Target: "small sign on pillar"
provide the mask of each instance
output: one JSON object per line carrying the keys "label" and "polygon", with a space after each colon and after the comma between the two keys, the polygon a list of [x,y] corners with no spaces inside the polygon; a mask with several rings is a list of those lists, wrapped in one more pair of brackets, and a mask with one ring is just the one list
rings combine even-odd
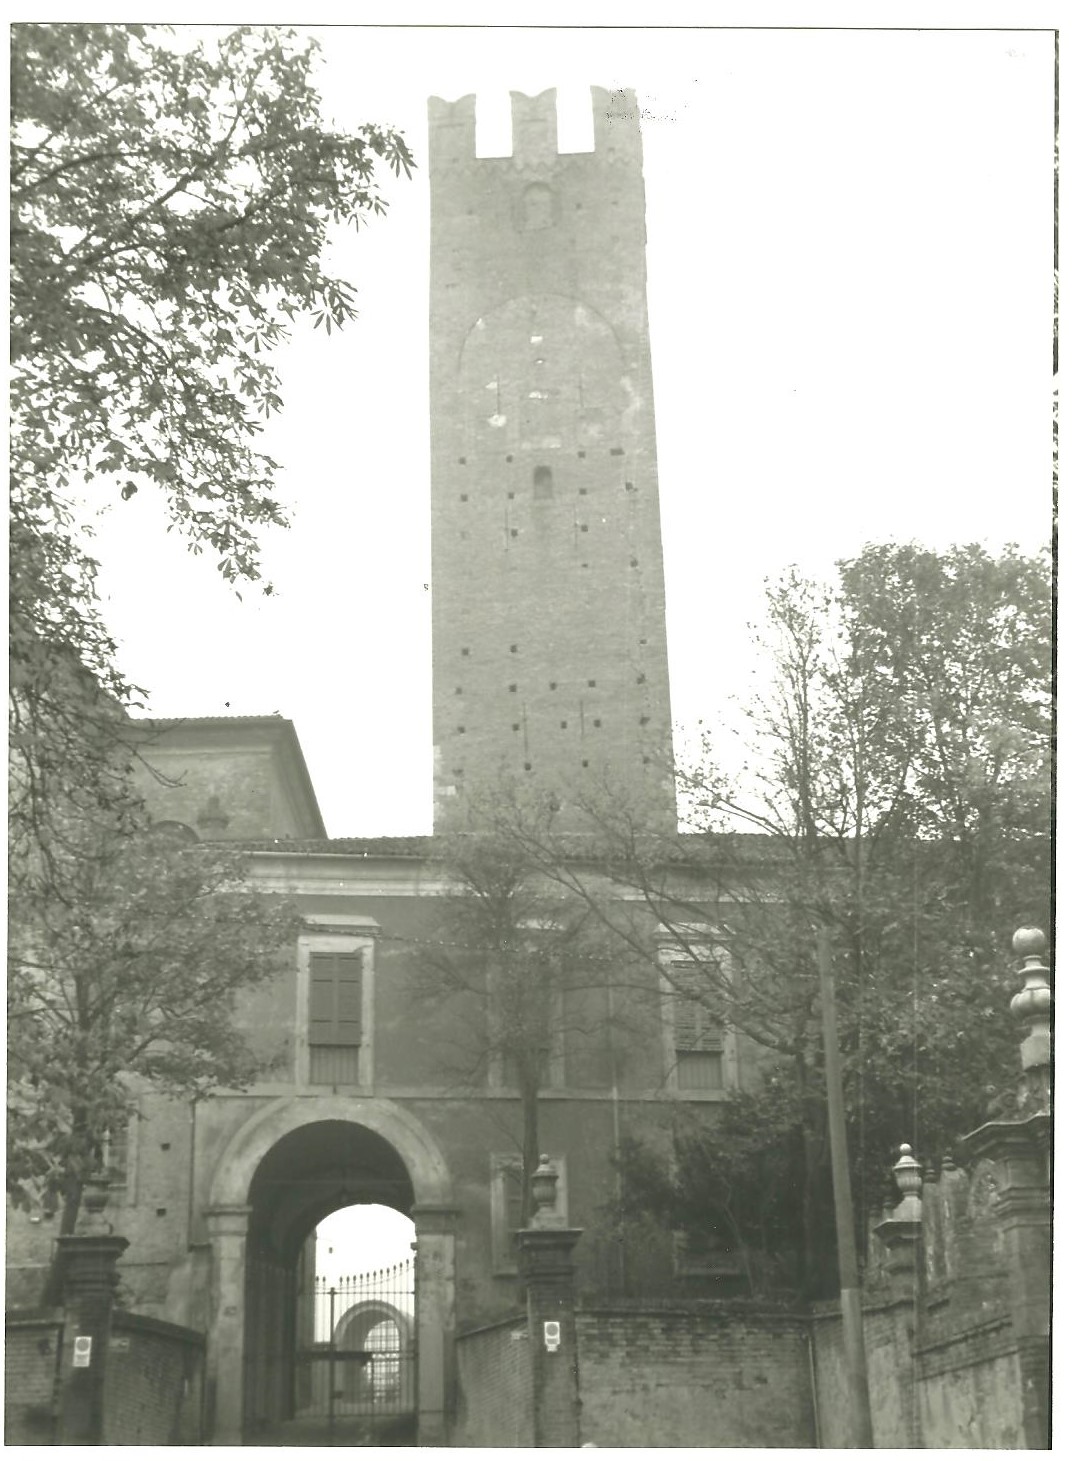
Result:
{"label": "small sign on pillar", "polygon": [[74,1338],[73,1355],[73,1369],[90,1368],[92,1352],[92,1336],[81,1335]]}

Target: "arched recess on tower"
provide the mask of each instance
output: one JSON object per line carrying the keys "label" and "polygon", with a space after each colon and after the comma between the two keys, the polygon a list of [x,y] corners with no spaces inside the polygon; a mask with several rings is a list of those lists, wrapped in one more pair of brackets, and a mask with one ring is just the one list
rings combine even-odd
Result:
{"label": "arched recess on tower", "polygon": [[414,1337],[420,1359],[415,1438],[419,1445],[445,1443],[445,1352],[454,1331],[454,1212],[447,1169],[434,1141],[416,1119],[390,1102],[321,1097],[284,1100],[252,1117],[230,1140],[216,1167],[207,1216],[213,1252],[214,1277],[208,1365],[210,1419],[214,1444],[236,1443],[294,1419],[300,1402],[297,1357],[305,1341],[303,1300],[312,1278],[310,1238],[320,1220],[342,1207],[370,1203],[395,1209],[415,1220],[417,1282],[414,1303]]}
{"label": "arched recess on tower", "polygon": [[476,454],[523,451],[574,450],[620,445],[627,426],[625,416],[635,403],[616,333],[606,319],[583,301],[565,295],[539,294],[514,297],[475,321],[465,337],[459,360],[459,394],[466,422],[468,449]]}

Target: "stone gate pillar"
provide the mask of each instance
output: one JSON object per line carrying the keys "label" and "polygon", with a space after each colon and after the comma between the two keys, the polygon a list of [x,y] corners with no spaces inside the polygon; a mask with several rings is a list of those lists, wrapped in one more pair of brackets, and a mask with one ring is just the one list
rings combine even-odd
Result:
{"label": "stone gate pillar", "polygon": [[104,1406],[112,1317],[118,1276],[116,1266],[129,1241],[112,1233],[102,1214],[107,1201],[107,1184],[103,1179],[86,1182],[83,1203],[84,1216],[80,1234],[57,1239],[62,1267],[64,1323],[59,1396],[59,1443],[69,1445],[103,1445],[107,1434]]}
{"label": "stone gate pillar", "polygon": [[410,1212],[416,1229],[415,1298],[415,1332],[417,1348],[417,1445],[422,1446],[444,1446],[448,1444],[448,1413],[450,1408],[455,1324],[455,1229],[457,1210],[453,1207],[417,1203]]}
{"label": "stone gate pillar", "polygon": [[207,1434],[212,1445],[242,1444],[244,1389],[244,1341],[247,1232],[251,1208],[242,1206],[211,1208],[206,1215],[212,1252],[211,1317],[207,1349]]}
{"label": "stone gate pillar", "polygon": [[578,1447],[580,1443],[580,1399],[572,1252],[583,1230],[570,1228],[553,1211],[557,1173],[544,1155],[532,1179],[537,1209],[528,1227],[516,1232],[522,1278],[526,1288],[529,1344],[531,1352],[534,1444],[538,1447]]}
{"label": "stone gate pillar", "polygon": [[1011,1001],[1012,1014],[1029,1029],[1021,1045],[1021,1086],[1019,1119],[990,1121],[964,1138],[962,1143],[973,1165],[990,1164],[996,1184],[996,1207],[1009,1283],[1009,1306],[1020,1359],[1025,1446],[1036,1449],[1049,1447],[1049,1363],[1052,1286],[1052,1192],[1051,1188],[1052,1120],[1052,997],[1045,963],[1046,937],[1038,928],[1021,928],[1013,938],[1013,951],[1021,960],[1025,986]]}

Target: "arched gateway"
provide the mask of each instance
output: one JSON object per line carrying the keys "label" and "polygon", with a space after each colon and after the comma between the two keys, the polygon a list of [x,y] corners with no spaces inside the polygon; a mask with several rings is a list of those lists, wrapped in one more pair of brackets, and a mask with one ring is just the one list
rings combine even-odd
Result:
{"label": "arched gateway", "polygon": [[232,1135],[215,1167],[206,1214],[212,1250],[212,1279],[208,1366],[211,1443],[236,1444],[259,1418],[285,1419],[288,1400],[287,1345],[298,1272],[306,1239],[319,1220],[343,1205],[376,1201],[409,1213],[416,1226],[417,1444],[445,1444],[445,1358],[454,1328],[454,1211],[449,1173],[439,1149],[418,1119],[389,1100],[327,1095],[284,1097],[258,1110]]}

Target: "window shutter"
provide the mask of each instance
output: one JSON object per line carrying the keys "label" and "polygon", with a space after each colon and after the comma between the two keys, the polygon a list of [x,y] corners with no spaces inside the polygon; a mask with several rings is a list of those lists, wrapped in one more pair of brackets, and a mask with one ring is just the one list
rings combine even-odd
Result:
{"label": "window shutter", "polygon": [[[674,1048],[679,1051],[720,1051],[723,1047],[723,1026],[718,1016],[692,993],[677,993],[674,997]],[[694,977],[691,982],[697,986],[701,982],[698,971],[691,971]],[[686,971],[680,970],[678,977],[680,983],[685,983],[684,975]]]}
{"label": "window shutter", "polygon": [[676,1050],[689,1050],[694,1048],[698,1032],[700,1008],[692,998],[683,994],[676,994],[674,1009],[674,1039]]}
{"label": "window shutter", "polygon": [[360,1046],[361,1040],[362,955],[358,953],[312,953],[310,957],[310,989],[308,1039],[311,1045]]}

